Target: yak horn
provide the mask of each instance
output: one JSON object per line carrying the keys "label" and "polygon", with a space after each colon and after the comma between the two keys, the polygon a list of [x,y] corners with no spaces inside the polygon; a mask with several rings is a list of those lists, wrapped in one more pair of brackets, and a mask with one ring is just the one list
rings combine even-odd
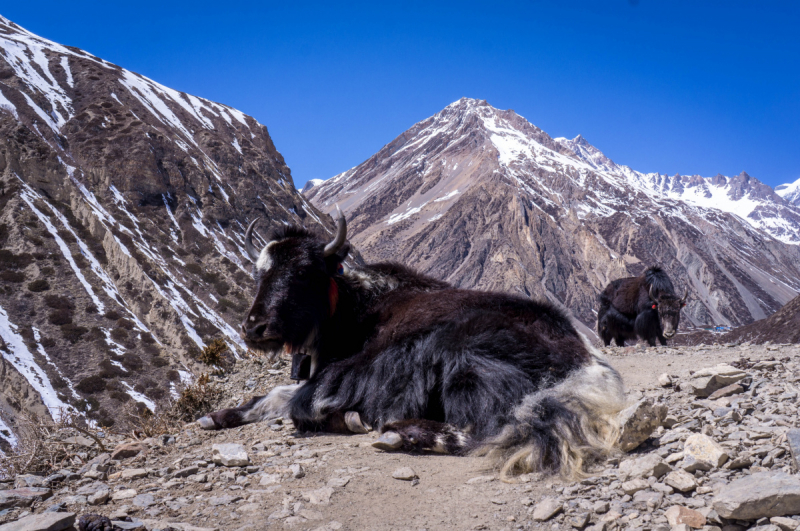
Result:
{"label": "yak horn", "polygon": [[252,242],[252,238],[254,227],[258,221],[258,217],[250,223],[245,233],[245,247],[248,257],[255,263],[258,259],[260,254]]}
{"label": "yak horn", "polygon": [[653,294],[653,285],[651,285],[648,292],[649,296],[653,301],[657,301],[657,299]]}
{"label": "yak horn", "polygon": [[333,240],[325,246],[323,254],[326,257],[333,255],[341,249],[346,240],[347,233],[346,220],[337,204],[338,217],[337,224],[337,233]]}
{"label": "yak horn", "polygon": [[680,301],[683,303],[685,302],[688,296],[688,288],[685,288],[683,296]]}

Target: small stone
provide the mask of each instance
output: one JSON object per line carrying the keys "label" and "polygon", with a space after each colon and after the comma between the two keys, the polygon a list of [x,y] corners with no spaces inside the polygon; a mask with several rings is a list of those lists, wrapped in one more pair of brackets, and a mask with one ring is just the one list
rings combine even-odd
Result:
{"label": "small stone", "polygon": [[305,475],[305,471],[301,465],[299,464],[293,464],[289,467],[293,478],[298,479],[303,478]]}
{"label": "small stone", "polygon": [[683,493],[694,490],[697,486],[697,481],[693,475],[683,470],[678,470],[668,473],[664,481],[664,482],[671,487],[676,490]]}
{"label": "small stone", "polygon": [[535,505],[532,517],[535,521],[546,521],[558,514],[563,508],[563,504],[559,500],[552,498],[544,498]]}
{"label": "small stone", "polygon": [[644,490],[650,488],[649,483],[645,480],[641,478],[637,478],[623,483],[622,482],[621,488],[625,494],[632,495],[639,491]]}
{"label": "small stone", "polygon": [[262,486],[274,485],[280,483],[282,478],[280,474],[263,474],[258,484]]}
{"label": "small stone", "polygon": [[327,505],[330,503],[330,499],[335,490],[331,487],[324,487],[316,490],[303,493],[303,498],[313,505]]}
{"label": "small stone", "polygon": [[789,446],[794,466],[794,470],[800,470],[800,429],[793,428],[787,431],[786,436]]}
{"label": "small stone", "polygon": [[250,465],[249,457],[243,445],[232,443],[214,444],[212,447],[212,459],[215,464],[231,467],[240,467]]}
{"label": "small stone", "polygon": [[111,459],[117,461],[133,457],[143,452],[147,452],[148,448],[147,446],[141,443],[124,443],[126,444],[121,444],[114,448],[111,454]]}
{"label": "small stone", "polygon": [[52,496],[52,491],[46,488],[28,487],[24,488],[12,489],[0,491],[0,510],[13,507],[27,507],[36,502],[44,501]]}
{"label": "small stone", "polygon": [[597,514],[604,514],[608,512],[610,507],[609,502],[605,501],[596,501],[592,506],[592,511]]}
{"label": "small stone", "polygon": [[580,529],[584,528],[589,522],[591,517],[591,514],[587,512],[584,512],[573,515],[569,520],[570,525],[575,528]]}
{"label": "small stone", "polygon": [[134,489],[125,489],[114,492],[111,496],[112,500],[116,501],[134,498],[137,494],[137,491]]}
{"label": "small stone", "polygon": [[346,476],[342,477],[338,477],[332,478],[327,482],[327,486],[337,488],[343,488],[349,483],[352,478],[351,476]]}
{"label": "small stone", "polygon": [[133,498],[132,503],[134,506],[146,508],[156,504],[156,502],[153,495],[148,493],[143,494],[139,494]]}
{"label": "small stone", "polygon": [[191,476],[197,474],[200,468],[196,466],[191,466],[175,471],[172,475],[172,477],[177,478],[182,478]]}
{"label": "small stone", "polygon": [[675,505],[665,511],[665,516],[669,524],[673,526],[685,524],[694,529],[699,529],[706,525],[706,517],[698,511],[681,506]]}
{"label": "small stone", "polygon": [[737,383],[726,386],[715,391],[707,398],[710,400],[716,400],[725,397],[731,396],[737,394],[743,393],[745,389],[742,385]]}
{"label": "small stone", "polygon": [[46,512],[38,514],[30,515],[12,522],[0,525],[0,531],[59,531],[70,528],[74,525],[76,514],[69,512],[65,513],[59,512]]}
{"label": "small stone", "polygon": [[621,450],[625,452],[629,452],[637,447],[648,438],[661,424],[667,414],[667,405],[655,403],[652,397],[645,397],[621,412],[618,417],[621,428],[620,438],[618,443]]}
{"label": "small stone", "polygon": [[660,386],[665,387],[671,387],[673,383],[672,379],[670,375],[666,373],[662,373],[662,374],[658,376],[658,382]]}
{"label": "small stone", "polygon": [[222,496],[213,496],[209,498],[208,503],[211,506],[227,506],[240,500],[242,500],[241,496],[224,495]]}
{"label": "small stone", "polygon": [[87,503],[90,505],[101,505],[106,503],[110,497],[110,493],[108,489],[104,488],[98,490],[92,494],[87,496]]}
{"label": "small stone", "polygon": [[659,478],[673,469],[661,458],[657,455],[651,453],[639,458],[626,460],[620,463],[619,468],[620,475],[627,478],[635,477],[646,478],[653,476]]}
{"label": "small stone", "polygon": [[734,480],[731,484],[724,485],[714,499],[713,507],[721,517],[728,519],[754,520],[759,518],[800,514],[800,478],[781,472],[760,472]]}
{"label": "small stone", "polygon": [[728,459],[728,455],[721,446],[708,436],[701,434],[693,434],[684,441],[684,458],[680,466],[688,472],[693,472],[699,470],[707,471],[722,466]]}
{"label": "small stone", "polygon": [[397,469],[391,474],[394,479],[405,480],[410,481],[418,477],[412,468],[408,467],[404,467]]}
{"label": "small stone", "polygon": [[789,518],[783,517],[770,517],[770,523],[779,527],[783,531],[795,531],[800,525],[800,521]]}
{"label": "small stone", "polygon": [[15,488],[36,487],[45,487],[45,478],[38,476],[29,474],[17,475],[14,481]]}
{"label": "small stone", "polygon": [[476,484],[483,484],[491,482],[495,480],[495,476],[487,475],[485,476],[480,476],[474,477],[466,481],[466,483],[471,485]]}
{"label": "small stone", "polygon": [[120,477],[123,479],[137,479],[142,478],[147,476],[147,470],[140,468],[134,469],[127,469],[122,471]]}

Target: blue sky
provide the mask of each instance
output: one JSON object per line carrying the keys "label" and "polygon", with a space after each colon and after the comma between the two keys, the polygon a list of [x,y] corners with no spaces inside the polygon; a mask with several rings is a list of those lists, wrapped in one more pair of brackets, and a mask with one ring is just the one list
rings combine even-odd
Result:
{"label": "blue sky", "polygon": [[497,108],[511,108],[554,137],[582,135],[615,161],[643,171],[705,175],[748,173],[773,186],[800,178],[800,2],[637,0],[478,2],[216,2],[101,2],[5,2],[0,13],[29,30],[57,42],[78,47],[179,90],[231,105],[263,122],[292,170],[298,188],[311,178],[327,178],[360,163],[406,129],[463,96],[485,99]]}

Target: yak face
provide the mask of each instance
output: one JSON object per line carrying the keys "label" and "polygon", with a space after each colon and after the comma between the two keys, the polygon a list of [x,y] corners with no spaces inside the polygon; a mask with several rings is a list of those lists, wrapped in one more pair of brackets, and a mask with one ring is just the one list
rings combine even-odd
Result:
{"label": "yak face", "polygon": [[659,320],[661,327],[662,334],[667,340],[676,334],[679,325],[680,317],[680,311],[685,305],[686,298],[688,294],[688,289],[681,298],[671,294],[659,293],[656,297],[651,286],[650,293],[650,297],[653,304],[653,308],[657,310]]}
{"label": "yak face", "polygon": [[[340,244],[337,239],[327,245],[304,229],[288,228],[276,233],[271,241],[257,254],[252,244],[253,221],[246,234],[247,253],[254,262],[254,275],[256,283],[256,296],[242,323],[241,332],[247,346],[261,351],[276,352],[285,346],[290,353],[310,347],[320,323],[333,313],[339,292],[333,279],[349,249],[342,236]],[[337,242],[332,251],[330,245]],[[344,221],[340,218],[340,229]]]}

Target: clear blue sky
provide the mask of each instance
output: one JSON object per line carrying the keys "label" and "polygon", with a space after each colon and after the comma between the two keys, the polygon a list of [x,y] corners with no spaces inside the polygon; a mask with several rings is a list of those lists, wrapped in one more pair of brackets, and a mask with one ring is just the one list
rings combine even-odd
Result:
{"label": "clear blue sky", "polygon": [[321,2],[105,2],[37,0],[2,3],[0,13],[33,32],[58,42],[78,47],[172,87],[236,107],[265,124],[290,167],[298,188],[311,178],[326,178],[359,164],[407,128],[463,96],[485,99],[497,108],[512,108],[554,137],[582,135],[617,162],[644,171],[734,175],[743,170],[772,186],[800,179],[800,1],[631,0],[479,2]]}

